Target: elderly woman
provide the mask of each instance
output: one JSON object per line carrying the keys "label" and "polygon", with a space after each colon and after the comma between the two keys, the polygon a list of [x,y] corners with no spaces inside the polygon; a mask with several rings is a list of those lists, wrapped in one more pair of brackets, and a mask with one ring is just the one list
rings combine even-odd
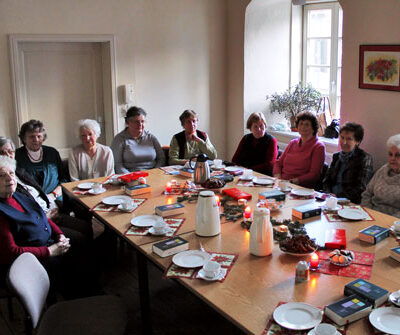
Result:
{"label": "elderly woman", "polygon": [[389,138],[387,142],[388,154],[388,163],[384,165],[378,170],[376,172],[367,186],[366,190],[363,192],[361,204],[372,209],[400,218],[400,133]]}
{"label": "elderly woman", "polygon": [[115,169],[116,173],[129,173],[129,172],[159,167],[165,165],[165,159],[163,151],[157,138],[145,129],[145,125],[147,113],[141,108],[135,106],[128,109],[125,119],[127,127],[121,132],[115,136],[111,146],[114,155],[115,163]]}
{"label": "elderly woman", "polygon": [[[16,191],[17,183],[15,172],[15,160],[5,156],[0,156],[0,271],[3,272],[22,253],[29,252],[36,256],[46,268],[53,283],[67,298],[85,295],[85,290],[93,286],[93,282],[91,265],[87,261],[87,254],[83,251],[86,249],[85,244],[71,236],[71,243],[61,230],[52,220],[47,218],[45,213],[36,201],[31,197]],[[72,229],[68,228],[62,228],[68,236]]]}
{"label": "elderly woman", "polygon": [[174,135],[170,143],[169,156],[169,164],[174,165],[183,165],[194,156],[202,153],[207,155],[209,159],[214,160],[217,156],[217,152],[210,140],[208,135],[204,132],[197,130],[198,117],[197,113],[192,110],[185,110],[179,117],[181,124],[184,129],[185,130]]}
{"label": "elderly woman", "polygon": [[361,196],[373,174],[373,161],[371,156],[363,150],[358,148],[364,136],[364,130],[362,126],[356,123],[347,122],[339,129],[339,142],[341,151],[333,155],[332,162],[328,170],[323,183],[323,191],[329,193],[333,193],[338,197],[345,197],[349,199],[354,203],[359,204],[361,201]]}
{"label": "elderly woman", "polygon": [[57,198],[61,197],[62,193],[60,184],[68,181],[68,177],[64,171],[59,153],[55,148],[42,145],[47,137],[45,129],[42,122],[37,120],[30,120],[22,125],[19,134],[19,136],[23,144],[23,147],[17,149],[15,155],[18,167],[24,169],[41,187],[48,196],[49,197]]}
{"label": "elderly woman", "polygon": [[317,136],[318,126],[318,121],[315,115],[309,112],[303,112],[297,115],[296,125],[301,138],[291,140],[281,156],[274,165],[273,173],[275,177],[286,180],[298,185],[314,188],[320,178],[321,173],[325,158],[325,147],[323,143],[319,141]]}
{"label": "elderly woman", "polygon": [[78,120],[79,136],[82,143],[79,145],[73,148],[69,155],[68,163],[70,176],[71,180],[75,181],[112,175],[114,172],[114,158],[111,149],[104,145],[97,143],[97,139],[101,134],[101,129],[99,124],[97,121],[89,119]]}
{"label": "elderly woman", "polygon": [[[39,184],[22,168],[17,168],[15,172],[17,183],[17,191],[28,196],[33,198],[39,205],[46,214],[46,216],[54,221],[58,225],[64,227],[68,227],[73,229],[73,231],[68,232],[75,237],[82,240],[86,239],[87,241],[91,240],[93,236],[93,232],[91,223],[66,214],[60,213],[54,197],[48,197]],[[0,136],[0,156],[6,156],[14,160],[15,158],[15,146],[12,140],[6,137]]]}
{"label": "elderly woman", "polygon": [[278,150],[276,138],[270,135],[266,132],[266,123],[264,115],[261,113],[252,113],[247,120],[246,127],[252,132],[244,136],[240,142],[232,159],[234,163],[245,167],[266,175],[272,175],[272,170],[277,157]]}

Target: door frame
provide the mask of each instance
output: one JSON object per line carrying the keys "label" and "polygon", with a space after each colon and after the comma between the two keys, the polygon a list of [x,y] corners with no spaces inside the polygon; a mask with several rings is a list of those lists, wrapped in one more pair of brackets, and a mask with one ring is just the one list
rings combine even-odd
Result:
{"label": "door frame", "polygon": [[24,107],[26,110],[27,102],[26,86],[23,63],[19,61],[22,50],[21,43],[28,42],[34,42],[41,43],[45,42],[68,43],[72,42],[85,43],[101,43],[102,47],[102,53],[105,52],[105,57],[109,58],[109,68],[102,67],[103,77],[103,99],[106,103],[109,99],[109,104],[105,103],[104,106],[110,106],[112,112],[111,116],[106,109],[104,114],[106,131],[105,130],[106,139],[106,143],[110,144],[115,134],[118,134],[118,115],[116,78],[115,47],[115,36],[111,34],[81,34],[77,35],[61,34],[9,34],[10,62],[13,94],[13,102],[16,119],[16,131],[15,138],[18,138],[18,132],[21,126],[26,120],[24,120]]}

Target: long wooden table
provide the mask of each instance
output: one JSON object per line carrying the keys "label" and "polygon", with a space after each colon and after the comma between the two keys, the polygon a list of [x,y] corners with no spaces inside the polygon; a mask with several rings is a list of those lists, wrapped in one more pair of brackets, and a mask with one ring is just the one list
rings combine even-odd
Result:
{"label": "long wooden table", "polygon": [[[222,222],[221,234],[215,237],[201,238],[195,234],[195,212],[196,204],[185,203],[185,213],[176,217],[184,217],[185,221],[178,234],[190,242],[190,249],[198,249],[200,241],[207,250],[215,252],[234,253],[240,256],[224,282],[207,282],[200,280],[176,279],[184,286],[206,302],[221,314],[246,333],[261,334],[276,305],[281,301],[297,301],[306,302],[316,306],[324,306],[343,297],[344,286],[355,278],[312,273],[310,281],[303,283],[295,283],[295,268],[299,258],[282,253],[276,244],[272,256],[258,257],[249,254],[249,233],[240,226],[239,222]],[[347,248],[352,250],[374,252],[375,260],[370,281],[391,291],[400,289],[399,263],[389,257],[390,248],[397,245],[395,239],[391,237],[375,245],[362,242],[358,239],[358,231],[372,224],[383,226],[390,226],[396,218],[368,209],[376,221],[339,222],[328,222],[324,216],[304,221],[310,236],[323,241],[326,229],[337,228],[345,228],[347,232]],[[155,206],[165,204],[176,199],[162,195],[166,184],[170,179],[186,180],[182,177],[165,175],[162,170],[149,170],[148,182],[152,187],[152,193],[136,197],[149,199],[132,214],[95,212],[94,215],[125,239],[138,251],[142,263],[148,260],[154,263],[162,269],[166,269],[171,263],[171,257],[161,258],[151,252],[152,244],[164,237],[140,236],[123,236],[133,215],[152,214]],[[120,187],[114,187],[103,194],[96,196],[74,196],[72,190],[79,182],[63,184],[64,193],[76,199],[86,207],[91,208],[106,196],[123,193]],[[288,200],[284,204],[282,210],[272,214],[275,218],[282,219],[291,218],[292,207],[315,200]],[[349,325],[348,334],[367,334],[370,327],[366,318]],[[238,187],[234,181],[225,187],[237,187],[253,195],[250,205],[254,208],[258,198],[258,193],[272,188],[262,187]],[[145,303],[142,307],[145,313],[149,313],[149,305]],[[144,282],[143,290],[147,289],[147,278],[138,278]],[[142,293],[141,299],[147,299],[146,292]],[[143,321],[150,322],[149,317]],[[96,181],[105,180],[99,177]],[[139,271],[144,271],[146,266]]]}

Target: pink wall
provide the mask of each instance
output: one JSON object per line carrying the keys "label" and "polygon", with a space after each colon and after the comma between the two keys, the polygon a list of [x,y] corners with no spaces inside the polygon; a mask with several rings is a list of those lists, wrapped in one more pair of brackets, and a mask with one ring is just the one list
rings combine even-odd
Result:
{"label": "pink wall", "polygon": [[359,44],[400,44],[400,19],[400,1],[396,0],[339,0],[344,12],[343,29],[343,59],[342,86],[342,104],[341,111],[342,121],[355,121],[361,123],[365,129],[365,136],[362,147],[373,155],[376,169],[387,161],[386,141],[389,136],[400,133],[400,92],[360,89],[358,87],[359,59]]}

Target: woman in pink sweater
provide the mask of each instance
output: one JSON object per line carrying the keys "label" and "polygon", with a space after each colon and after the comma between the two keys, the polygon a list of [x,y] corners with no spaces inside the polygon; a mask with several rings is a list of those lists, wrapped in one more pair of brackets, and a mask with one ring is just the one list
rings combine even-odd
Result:
{"label": "woman in pink sweater", "polygon": [[318,130],[318,121],[315,115],[309,112],[302,112],[297,117],[296,124],[300,137],[291,141],[279,159],[275,163],[273,171],[274,176],[281,179],[288,180],[292,183],[307,187],[313,188],[319,180],[325,159],[325,147],[323,143],[319,141],[316,135]]}

